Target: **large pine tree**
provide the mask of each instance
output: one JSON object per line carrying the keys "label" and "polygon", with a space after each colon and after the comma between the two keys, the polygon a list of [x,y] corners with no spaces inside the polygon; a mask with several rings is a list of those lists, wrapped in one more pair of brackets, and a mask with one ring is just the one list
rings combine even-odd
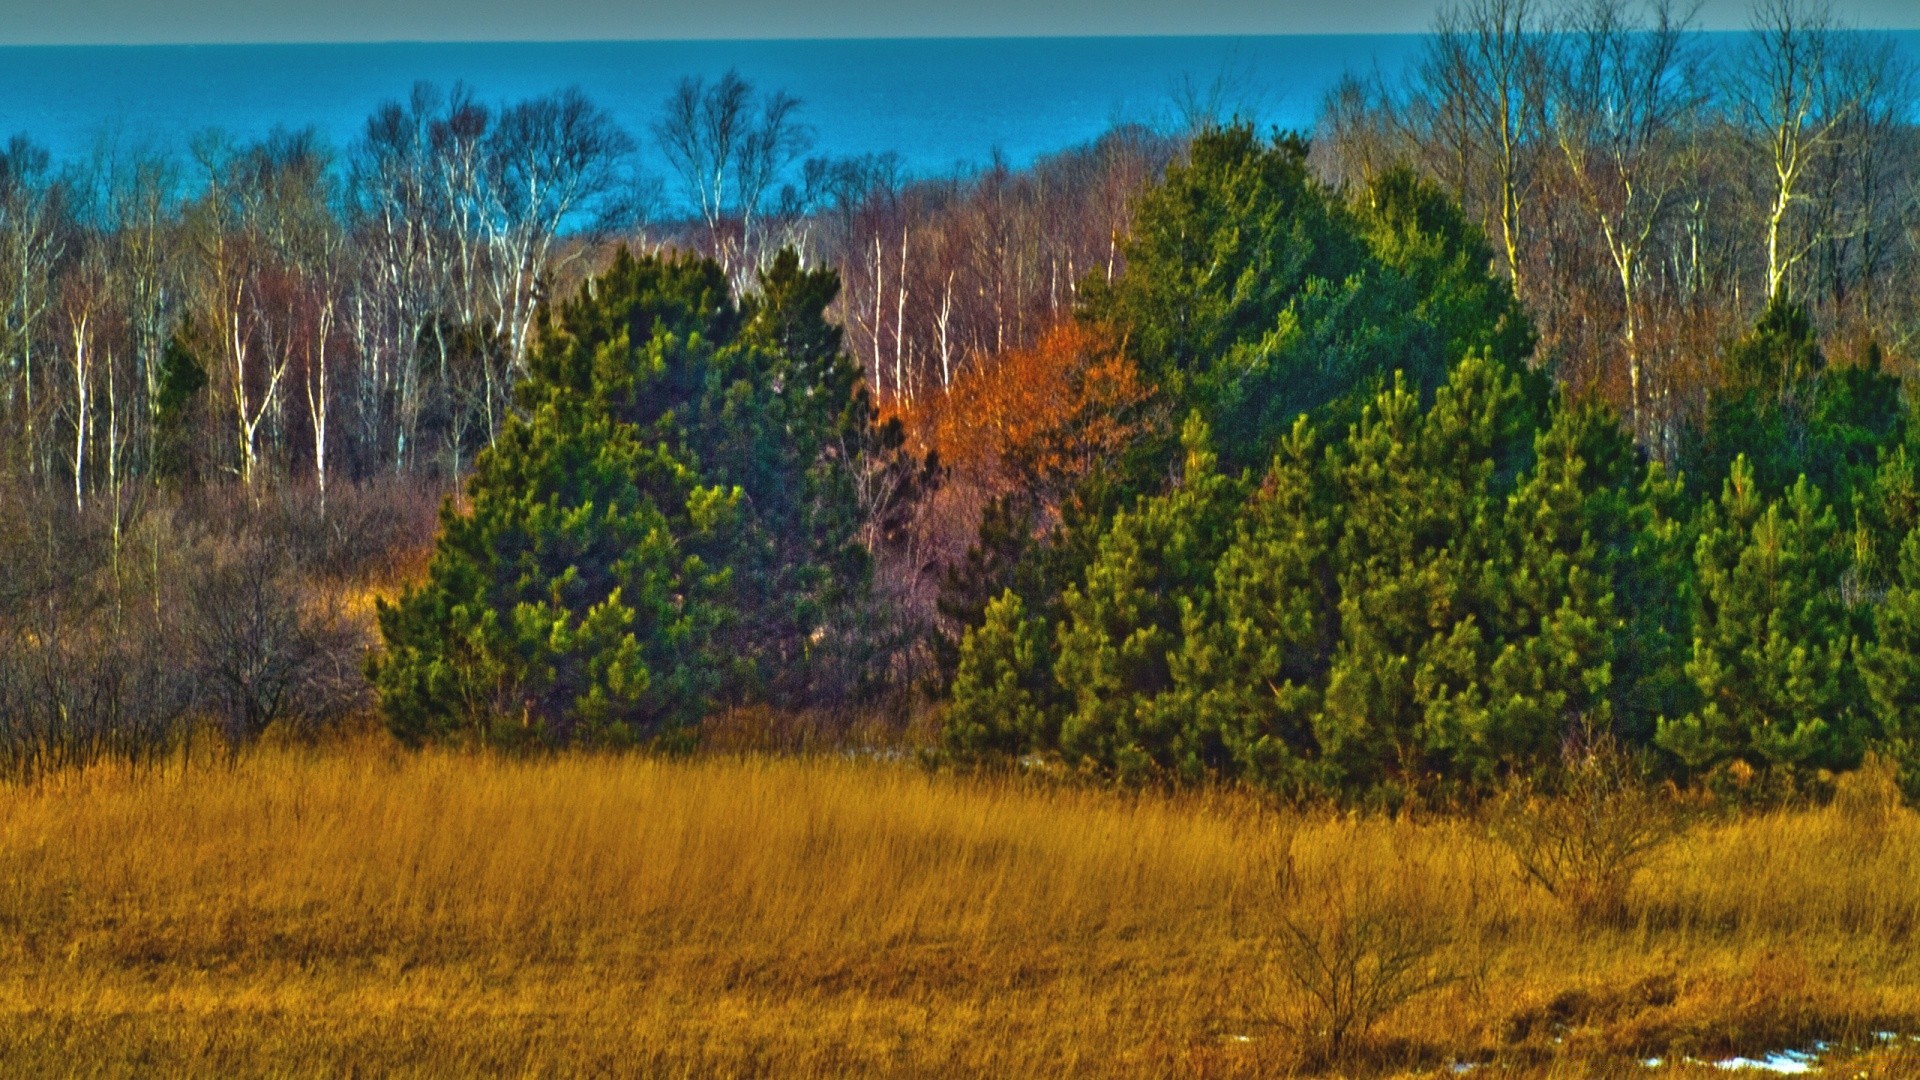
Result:
{"label": "large pine tree", "polygon": [[384,711],[401,737],[623,742],[683,731],[717,700],[757,698],[796,703],[818,692],[822,655],[837,646],[838,618],[862,594],[868,577],[855,470],[886,466],[898,442],[897,430],[877,426],[853,365],[823,314],[838,288],[832,273],[805,271],[785,252],[762,277],[759,294],[736,304],[717,265],[693,258],[632,258],[623,250],[607,273],[590,281],[548,320],[530,355],[516,416],[475,464],[464,510],[449,504],[427,582],[379,611],[386,650],[370,664]]}
{"label": "large pine tree", "polygon": [[1703,702],[1692,714],[1660,723],[1657,742],[1695,770],[1710,770],[1739,760],[1756,769],[1776,767],[1794,771],[1857,765],[1864,743],[1863,690],[1853,661],[1857,645],[1840,585],[1846,562],[1834,513],[1804,476],[1779,499],[1765,499],[1744,456],[1735,458],[1720,501],[1707,507],[1696,550],[1697,593],[1692,654],[1686,668]]}

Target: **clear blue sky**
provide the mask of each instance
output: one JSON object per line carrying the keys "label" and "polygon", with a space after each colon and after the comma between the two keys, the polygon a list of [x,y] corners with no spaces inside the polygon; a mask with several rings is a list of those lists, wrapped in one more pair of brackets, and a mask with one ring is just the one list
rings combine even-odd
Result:
{"label": "clear blue sky", "polygon": [[[102,44],[423,40],[524,40],[1337,33],[1415,32],[1427,28],[1438,0],[874,0],[159,0],[0,0],[0,44]],[[1920,0],[1837,0],[1833,7],[1840,16],[1862,27],[1920,28]],[[1737,29],[1747,25],[1747,0],[1704,0],[1700,19],[1706,28]]]}

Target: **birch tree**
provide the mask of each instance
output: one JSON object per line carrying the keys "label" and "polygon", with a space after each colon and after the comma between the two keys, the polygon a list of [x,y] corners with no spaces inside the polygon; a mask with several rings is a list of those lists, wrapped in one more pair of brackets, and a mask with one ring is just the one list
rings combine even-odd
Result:
{"label": "birch tree", "polygon": [[1654,0],[1642,7],[1623,0],[1594,0],[1576,13],[1558,36],[1561,51],[1555,62],[1561,73],[1550,115],[1572,187],[1596,228],[1615,273],[1622,312],[1620,334],[1628,371],[1628,421],[1637,438],[1649,439],[1648,379],[1641,344],[1642,281],[1647,255],[1684,190],[1688,175],[1678,151],[1705,100],[1695,55],[1686,40],[1691,18],[1670,0]]}

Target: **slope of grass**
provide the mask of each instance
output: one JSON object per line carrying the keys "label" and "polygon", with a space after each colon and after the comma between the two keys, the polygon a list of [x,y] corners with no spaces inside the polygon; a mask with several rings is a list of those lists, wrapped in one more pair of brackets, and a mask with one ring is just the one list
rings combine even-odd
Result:
{"label": "slope of grass", "polygon": [[[1638,1063],[1869,1039],[1875,1030],[1920,1031],[1920,964],[1909,944],[1920,910],[1920,823],[1904,810],[1868,807],[1758,816],[1698,827],[1636,880],[1627,922],[1586,926],[1531,886],[1472,822],[1277,814],[1236,796],[1138,796],[934,777],[903,766],[817,758],[566,757],[528,762],[399,750],[374,742],[343,749],[262,751],[232,763],[73,772],[0,792],[0,1054],[9,1074],[1064,1076],[1450,1075],[1454,1062],[1485,1062],[1481,1076],[1728,1075],[1685,1063],[1653,1074]],[[1435,988],[1390,1013],[1334,1065],[1315,1058],[1288,928],[1321,934],[1375,894],[1400,898],[1378,909],[1424,928]],[[1920,1076],[1920,1056],[1883,1048],[1849,1059],[1844,1075]]]}

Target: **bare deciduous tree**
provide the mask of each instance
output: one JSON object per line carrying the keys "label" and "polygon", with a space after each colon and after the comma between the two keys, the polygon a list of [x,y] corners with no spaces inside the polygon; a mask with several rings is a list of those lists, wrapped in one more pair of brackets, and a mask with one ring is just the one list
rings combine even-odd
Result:
{"label": "bare deciduous tree", "polygon": [[1643,10],[1625,0],[1591,0],[1557,36],[1561,51],[1554,61],[1561,74],[1551,108],[1551,120],[1570,180],[1599,234],[1616,276],[1621,306],[1621,340],[1628,370],[1627,423],[1639,439],[1649,439],[1649,389],[1641,338],[1642,308],[1641,284],[1649,254],[1688,180],[1681,150],[1705,101],[1696,56],[1686,36],[1692,17],[1669,0],[1651,0]]}
{"label": "bare deciduous tree", "polygon": [[681,181],[684,195],[704,225],[710,249],[734,277],[757,268],[756,228],[770,192],[812,144],[812,134],[798,119],[799,100],[781,91],[760,94],[733,70],[710,83],[700,77],[683,78],[669,97],[653,130],[659,146]]}

